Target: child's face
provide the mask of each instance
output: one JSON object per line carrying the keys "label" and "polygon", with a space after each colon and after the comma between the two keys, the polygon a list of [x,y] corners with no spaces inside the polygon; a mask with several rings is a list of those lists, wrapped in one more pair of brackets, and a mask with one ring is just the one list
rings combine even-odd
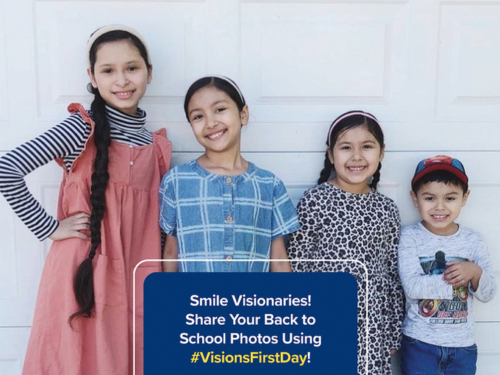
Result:
{"label": "child's face", "polygon": [[346,131],[340,134],[332,150],[328,148],[328,153],[330,160],[334,166],[336,175],[333,181],[337,186],[346,191],[353,193],[364,193],[369,191],[368,181],[375,173],[379,164],[383,158],[384,152],[374,135],[367,130],[365,126],[357,126]]}
{"label": "child's face", "polygon": [[136,115],[138,103],[145,93],[147,84],[151,82],[152,75],[138,49],[129,40],[119,40],[121,41],[108,42],[99,46],[96,55],[96,60],[93,74],[89,68],[88,73],[93,87],[98,89],[105,102],[112,107],[129,114]]}
{"label": "child's face", "polygon": [[221,152],[234,151],[239,153],[240,149],[240,142],[241,128],[247,123],[248,117],[248,108],[246,105],[240,113],[236,103],[224,92],[212,86],[199,89],[191,98],[188,105],[188,117],[194,133],[199,143],[205,148],[207,152]]}
{"label": "child's face", "polygon": [[422,219],[422,223],[430,232],[440,235],[450,235],[456,232],[458,227],[455,221],[459,215],[462,207],[466,204],[470,192],[464,194],[461,187],[451,184],[447,184],[443,182],[429,182],[421,185],[416,194],[413,191],[410,193],[415,206],[418,210]]}

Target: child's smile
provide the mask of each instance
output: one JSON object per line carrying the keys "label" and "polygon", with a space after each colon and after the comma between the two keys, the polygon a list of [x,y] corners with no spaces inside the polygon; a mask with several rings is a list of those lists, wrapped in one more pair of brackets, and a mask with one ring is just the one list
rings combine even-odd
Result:
{"label": "child's smile", "polygon": [[124,100],[128,100],[132,95],[135,91],[136,90],[132,90],[128,91],[115,91],[114,94],[119,98],[117,99]]}
{"label": "child's smile", "polygon": [[366,168],[366,166],[349,166],[348,168],[351,172],[355,173],[364,171]]}
{"label": "child's smile", "polygon": [[207,138],[212,141],[215,141],[221,138],[227,131],[227,129],[223,129],[225,130],[218,131],[214,133],[208,134],[210,135],[206,135]]}
{"label": "child's smile", "polygon": [[441,221],[447,218],[450,215],[430,215],[435,219],[433,220],[440,221]]}

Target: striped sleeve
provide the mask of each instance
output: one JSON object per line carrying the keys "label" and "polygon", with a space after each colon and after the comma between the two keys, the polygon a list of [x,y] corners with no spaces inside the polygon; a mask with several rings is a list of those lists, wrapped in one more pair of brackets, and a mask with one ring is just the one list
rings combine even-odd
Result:
{"label": "striped sleeve", "polygon": [[50,215],[46,211],[32,195],[25,182],[24,177],[36,169],[59,157],[64,159],[67,169],[81,152],[90,133],[90,128],[78,113],[70,116],[65,121],[32,140],[25,143],[0,158],[0,191],[21,221],[41,240],[48,238],[57,228],[58,222]]}

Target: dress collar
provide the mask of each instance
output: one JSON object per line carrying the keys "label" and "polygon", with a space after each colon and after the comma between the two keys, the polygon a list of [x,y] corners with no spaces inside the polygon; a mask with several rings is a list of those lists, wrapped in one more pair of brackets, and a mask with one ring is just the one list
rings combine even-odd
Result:
{"label": "dress collar", "polygon": [[196,160],[193,160],[188,163],[195,172],[201,176],[206,178],[210,180],[219,180],[228,183],[234,183],[236,184],[240,182],[244,182],[252,178],[255,173],[257,169],[254,164],[248,161],[248,166],[247,170],[243,173],[239,175],[220,175],[214,174],[208,171],[201,166]]}

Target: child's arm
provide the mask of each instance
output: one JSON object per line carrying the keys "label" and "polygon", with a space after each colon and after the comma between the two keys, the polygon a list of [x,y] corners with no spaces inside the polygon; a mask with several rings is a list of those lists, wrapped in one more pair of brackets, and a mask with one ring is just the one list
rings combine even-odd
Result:
{"label": "child's arm", "polygon": [[271,262],[270,269],[271,272],[291,272],[291,269],[287,254],[283,236],[287,235],[298,230],[300,227],[295,208],[282,181],[274,175],[273,181],[272,212],[272,219],[270,224],[271,234],[271,240],[270,259],[282,259],[287,261]]}
{"label": "child's arm", "polygon": [[[163,259],[178,259],[178,245],[176,236],[177,226],[177,213],[176,184],[174,183],[176,170],[172,169],[162,178],[159,189],[160,207],[160,214],[159,223],[162,230],[166,235],[166,239],[163,254]],[[162,267],[164,272],[178,272],[178,262],[171,261],[169,262],[163,262]]]}
{"label": "child's arm", "polygon": [[53,235],[53,240],[75,237],[84,238],[88,237],[79,231],[86,222],[78,219],[68,222],[63,225],[50,215],[33,196],[27,187],[24,177],[36,169],[55,159],[69,156],[70,159],[79,155],[90,133],[90,126],[86,124],[79,114],[74,114],[58,125],[32,140],[16,148],[5,155],[0,160],[0,190],[16,214],[27,227],[41,241]]}
{"label": "child's arm", "polygon": [[388,342],[390,350],[390,354],[394,354],[400,346],[402,334],[402,326],[404,315],[404,297],[401,282],[398,273],[398,247],[401,227],[399,211],[396,205],[392,202],[392,209],[390,213],[390,218],[386,241],[387,247],[385,254],[386,257],[385,262],[387,275],[390,280],[390,286],[388,292],[388,306],[392,306],[388,310],[388,319],[386,328],[390,333],[388,336]]}
{"label": "child's arm", "polygon": [[444,274],[445,280],[456,287],[459,286],[470,286],[470,290],[474,295],[474,297],[483,302],[488,302],[495,296],[496,290],[496,283],[490,261],[488,250],[484,239],[479,233],[475,232],[478,237],[474,239],[474,252],[472,261],[468,262],[451,262],[447,263],[447,268]]}
{"label": "child's arm", "polygon": [[288,261],[288,257],[285,246],[284,241],[282,236],[271,243],[270,259],[283,259],[283,261],[276,261],[270,262],[270,272],[291,272],[290,262]]}
{"label": "child's arm", "polygon": [[318,234],[321,229],[317,226],[318,220],[309,220],[312,218],[317,218],[318,213],[316,211],[320,205],[312,204],[310,203],[316,199],[307,191],[301,198],[297,206],[297,212],[298,218],[301,228],[298,230],[290,234],[289,239],[288,254],[291,261],[292,270],[295,272],[310,272],[315,269],[315,262],[301,262],[300,259],[314,259],[313,253],[317,250]]}
{"label": "child's arm", "polygon": [[447,284],[441,275],[428,275],[424,273],[420,262],[416,240],[413,236],[413,227],[409,227],[402,230],[399,245],[398,254],[399,274],[405,294],[408,298],[416,300],[419,299],[447,299],[449,300],[453,298],[453,287]]}
{"label": "child's arm", "polygon": [[[163,259],[178,259],[178,252],[177,241],[175,237],[171,235],[167,235],[166,241],[163,254]],[[163,262],[163,272],[178,272],[178,262],[170,261],[168,262]]]}

